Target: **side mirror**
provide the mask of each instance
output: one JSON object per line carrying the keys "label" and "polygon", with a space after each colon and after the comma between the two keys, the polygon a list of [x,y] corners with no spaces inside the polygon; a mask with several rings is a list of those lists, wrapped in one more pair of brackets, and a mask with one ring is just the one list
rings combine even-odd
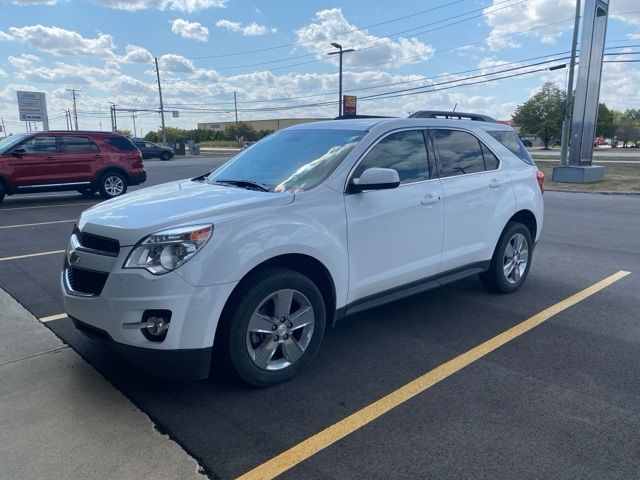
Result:
{"label": "side mirror", "polygon": [[367,190],[380,190],[397,188],[400,184],[399,175],[396,170],[388,168],[367,168],[358,179],[352,179],[349,186],[349,193],[358,193]]}
{"label": "side mirror", "polygon": [[11,155],[16,157],[20,157],[27,154],[27,151],[23,148],[18,148],[14,150],[13,150],[11,154]]}

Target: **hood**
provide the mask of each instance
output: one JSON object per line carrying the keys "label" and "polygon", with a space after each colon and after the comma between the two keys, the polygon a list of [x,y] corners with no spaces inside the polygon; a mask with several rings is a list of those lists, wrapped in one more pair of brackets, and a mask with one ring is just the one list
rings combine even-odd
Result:
{"label": "hood", "polygon": [[134,245],[144,237],[159,230],[195,223],[214,223],[225,217],[276,206],[285,205],[293,201],[294,195],[288,192],[278,193],[256,191],[225,185],[214,185],[203,182],[188,180],[182,180],[139,190],[94,206],[82,213],[78,225],[81,230],[105,237],[118,239],[121,245]]}

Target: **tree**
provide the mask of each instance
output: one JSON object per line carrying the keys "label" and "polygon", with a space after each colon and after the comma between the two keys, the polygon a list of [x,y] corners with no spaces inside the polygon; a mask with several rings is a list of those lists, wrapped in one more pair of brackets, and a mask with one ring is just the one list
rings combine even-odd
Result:
{"label": "tree", "polygon": [[258,132],[249,124],[245,122],[239,122],[234,124],[228,124],[225,128],[223,132],[225,137],[229,140],[235,140],[239,143],[243,141],[253,141],[257,140],[258,136]]}
{"label": "tree", "polygon": [[564,114],[565,93],[561,88],[552,82],[546,82],[542,86],[532,97],[523,104],[517,107],[513,116],[514,123],[521,128],[521,133],[531,135],[539,136],[544,144],[544,148],[548,149],[552,139],[560,139]]}
{"label": "tree", "polygon": [[615,111],[607,107],[606,104],[601,103],[599,104],[598,113],[596,131],[596,136],[601,136],[606,138],[610,138],[614,136],[616,128],[615,121]]}
{"label": "tree", "polygon": [[640,137],[640,110],[629,109],[624,112],[615,112],[617,113],[615,121],[615,133],[619,140],[623,142],[623,148],[631,141],[636,142]]}

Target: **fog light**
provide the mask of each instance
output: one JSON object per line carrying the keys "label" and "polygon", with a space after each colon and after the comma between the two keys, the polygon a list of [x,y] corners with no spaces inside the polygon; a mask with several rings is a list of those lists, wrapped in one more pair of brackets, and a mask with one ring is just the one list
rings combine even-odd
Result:
{"label": "fog light", "polygon": [[123,323],[123,329],[139,329],[147,340],[155,342],[162,342],[166,337],[170,326],[170,322],[172,314],[171,310],[145,310],[142,316],[142,321],[131,323]]}
{"label": "fog light", "polygon": [[169,322],[166,322],[164,318],[160,317],[152,317],[147,320],[146,330],[150,335],[155,336],[161,336],[169,327]]}

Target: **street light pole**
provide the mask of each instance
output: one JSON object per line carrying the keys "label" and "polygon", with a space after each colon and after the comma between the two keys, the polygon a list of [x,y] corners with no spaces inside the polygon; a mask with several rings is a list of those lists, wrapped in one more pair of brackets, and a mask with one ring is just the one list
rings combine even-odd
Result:
{"label": "street light pole", "polygon": [[343,49],[342,45],[335,43],[330,44],[339,50],[333,52],[329,52],[328,55],[339,55],[339,108],[339,116],[342,116],[343,112],[342,97],[343,61],[343,54],[346,53],[355,51],[355,49]]}
{"label": "street light pole", "polygon": [[157,77],[157,81],[159,94],[160,108],[161,119],[162,135],[162,140],[163,146],[166,146],[166,137],[165,124],[164,109],[160,77],[158,64],[158,60],[159,59],[155,58],[155,66]]}

